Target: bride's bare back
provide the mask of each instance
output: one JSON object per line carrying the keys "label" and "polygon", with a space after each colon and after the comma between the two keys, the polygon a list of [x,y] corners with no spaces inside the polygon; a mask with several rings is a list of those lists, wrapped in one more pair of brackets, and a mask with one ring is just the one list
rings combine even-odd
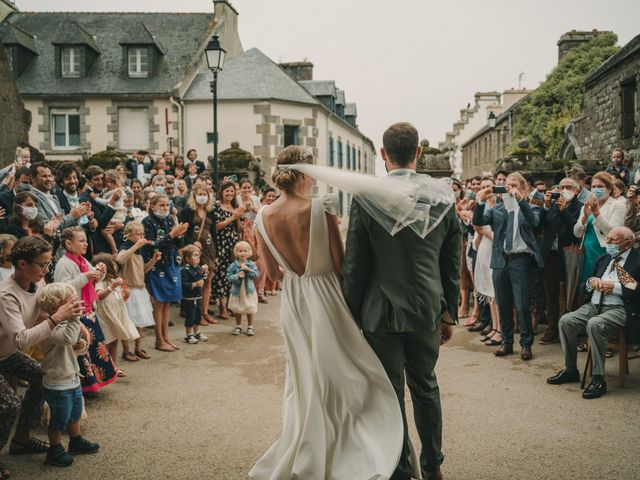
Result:
{"label": "bride's bare back", "polygon": [[306,198],[282,196],[263,211],[263,223],[267,233],[274,246],[294,272],[300,276],[304,274],[306,268],[310,242],[311,200]]}

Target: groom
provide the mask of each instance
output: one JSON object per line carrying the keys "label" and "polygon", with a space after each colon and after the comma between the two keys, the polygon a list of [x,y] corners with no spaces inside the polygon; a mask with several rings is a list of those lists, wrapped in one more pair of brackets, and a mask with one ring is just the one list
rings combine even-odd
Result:
{"label": "groom", "polygon": [[[399,463],[391,479],[410,479],[412,471],[404,401],[405,371],[413,402],[416,425],[422,445],[420,460],[423,477],[430,479],[443,479],[439,469],[444,457],[441,451],[442,435],[442,422],[439,389],[434,371],[441,342],[449,339],[452,333],[451,326],[457,317],[460,272],[461,232],[454,208],[450,208],[441,223],[422,240],[411,228],[405,228],[392,236],[371,217],[354,198],[351,208],[343,273],[343,291],[350,310],[383,365],[399,399],[404,421],[404,445]],[[415,176],[416,163],[421,154],[417,130],[409,123],[397,123],[385,130],[381,152],[389,176]],[[446,208],[440,204],[431,208]]]}

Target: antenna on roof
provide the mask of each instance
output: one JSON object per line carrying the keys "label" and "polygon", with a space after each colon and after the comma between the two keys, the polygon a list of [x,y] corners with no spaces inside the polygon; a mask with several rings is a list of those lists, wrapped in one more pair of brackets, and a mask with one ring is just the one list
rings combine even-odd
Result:
{"label": "antenna on roof", "polygon": [[522,82],[524,78],[525,75],[524,72],[521,72],[518,77],[518,83],[519,87],[518,88],[519,90],[522,89]]}

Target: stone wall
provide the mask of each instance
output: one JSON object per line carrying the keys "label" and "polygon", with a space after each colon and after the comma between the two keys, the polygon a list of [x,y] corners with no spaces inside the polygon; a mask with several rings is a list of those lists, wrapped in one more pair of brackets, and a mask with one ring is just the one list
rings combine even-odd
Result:
{"label": "stone wall", "polygon": [[[579,160],[595,160],[608,162],[613,149],[617,147],[623,148],[631,159],[637,162],[640,158],[640,93],[637,89],[640,85],[640,51],[632,58],[628,58],[594,83],[586,86],[583,101],[584,106],[583,115],[575,120],[575,136],[577,144],[576,154]],[[627,139],[621,139],[622,115],[621,84],[630,79],[635,79],[636,93],[635,131],[632,137]]]}
{"label": "stone wall", "polygon": [[28,143],[28,133],[31,121],[30,114],[25,108],[14,81],[11,74],[11,67],[4,47],[0,42],[0,122],[1,126],[0,131],[0,165],[7,165],[15,160],[16,147],[19,145],[26,146]]}

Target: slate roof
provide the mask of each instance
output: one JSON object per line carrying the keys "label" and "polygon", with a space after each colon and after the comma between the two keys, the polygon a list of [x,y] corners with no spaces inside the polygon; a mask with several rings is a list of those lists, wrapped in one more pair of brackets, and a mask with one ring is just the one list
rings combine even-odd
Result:
{"label": "slate roof", "polygon": [[[218,98],[222,100],[267,100],[271,99],[310,104],[318,104],[318,101],[293,79],[279,66],[257,48],[253,48],[238,56],[227,60],[218,76]],[[210,83],[213,79],[212,73],[208,70],[198,73],[184,96],[184,101],[195,100],[209,100],[213,97],[210,88]]]}
{"label": "slate roof", "polygon": [[[53,96],[102,95],[108,96],[127,95],[156,96],[173,94],[176,87],[184,78],[185,74],[193,63],[200,48],[206,43],[214,28],[214,17],[212,13],[124,13],[120,12],[98,13],[64,12],[16,12],[9,15],[2,24],[8,23],[31,35],[39,53],[16,80],[21,95]],[[55,57],[55,45],[62,38],[67,40],[65,30],[72,28],[76,30],[78,43],[88,43],[91,48],[98,47],[100,52],[85,78],[56,78]],[[144,43],[154,43],[159,50],[165,53],[161,56],[154,75],[148,78],[128,78],[124,73],[123,44],[133,41]],[[16,36],[16,29],[5,26],[0,31],[0,40],[6,43],[5,36]]]}
{"label": "slate roof", "polygon": [[73,21],[65,23],[63,28],[56,33],[52,40],[52,44],[64,45],[85,44],[89,46],[97,53],[101,53],[101,50],[97,44],[96,39],[79,25],[79,24]]}
{"label": "slate roof", "polygon": [[0,24],[0,39],[4,45],[8,45],[17,44],[22,46],[37,55],[40,54],[36,42],[35,37],[25,32],[16,26],[7,22]]}
{"label": "slate roof", "polygon": [[311,95],[316,96],[328,96],[337,97],[336,86],[335,81],[331,80],[325,81],[305,80],[307,81],[300,81],[299,84],[303,86]]}
{"label": "slate roof", "polygon": [[357,116],[357,107],[356,103],[347,103],[345,107],[345,116]]}
{"label": "slate roof", "polygon": [[636,54],[640,53],[640,33],[629,42],[616,53],[610,57],[599,67],[593,72],[587,76],[584,83],[589,86],[624,61]]}

